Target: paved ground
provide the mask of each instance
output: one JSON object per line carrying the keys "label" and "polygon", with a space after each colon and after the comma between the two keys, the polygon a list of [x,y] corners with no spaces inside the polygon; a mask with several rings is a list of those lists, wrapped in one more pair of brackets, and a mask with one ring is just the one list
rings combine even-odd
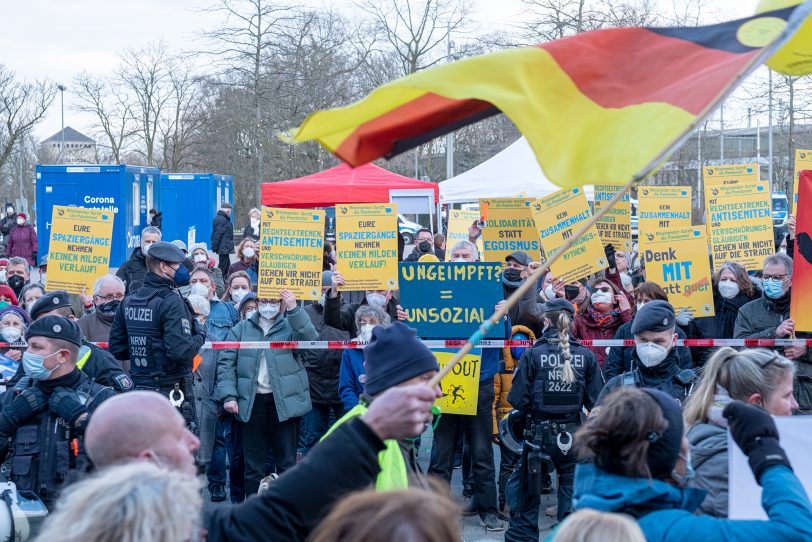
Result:
{"label": "paved ground", "polygon": [[[462,527],[463,541],[469,542],[504,540],[504,532],[489,532],[482,527],[478,516],[460,517],[460,523]],[[556,504],[556,497],[554,492],[553,494],[541,496],[542,502],[540,516],[540,540],[546,536],[555,522],[555,518],[551,518],[544,515],[545,509]],[[422,437],[421,448],[422,452],[419,456],[419,461],[424,471],[428,470],[429,455],[432,439],[431,431],[427,431]],[[462,506],[462,474],[461,469],[455,469],[452,479],[452,494]],[[494,446],[495,468],[498,472],[499,460],[499,448]],[[209,496],[207,490],[204,496],[207,506],[220,506],[224,504],[215,504],[208,501]]]}

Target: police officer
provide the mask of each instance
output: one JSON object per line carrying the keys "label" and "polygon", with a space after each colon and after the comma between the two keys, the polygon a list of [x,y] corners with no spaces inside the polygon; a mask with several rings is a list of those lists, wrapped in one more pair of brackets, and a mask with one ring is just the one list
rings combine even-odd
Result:
{"label": "police officer", "polygon": [[[117,392],[125,392],[133,389],[132,381],[127,373],[110,353],[88,341],[83,337],[77,360],[77,367],[93,381],[102,385],[111,387]],[[76,320],[69,293],[65,291],[55,291],[44,295],[36,301],[30,310],[31,319],[35,320],[48,316],[61,316],[73,321]],[[23,375],[19,371],[15,377]]]}
{"label": "police officer", "polygon": [[681,405],[690,393],[697,377],[692,369],[680,369],[679,358],[675,347],[677,338],[675,311],[670,303],[662,300],[655,300],[646,303],[636,314],[632,323],[631,331],[635,340],[635,350],[632,355],[632,369],[609,380],[597,402],[602,403],[604,397],[613,391],[624,386],[632,386],[658,389],[672,396]]}
{"label": "police officer", "polygon": [[[86,465],[83,442],[84,430],[93,411],[104,400],[116,394],[112,389],[93,382],[76,366],[82,339],[81,330],[75,322],[59,316],[45,316],[32,323],[26,335],[28,347],[21,360],[26,375],[0,397],[0,439],[4,444],[1,455],[4,460],[10,454],[10,480],[16,484],[17,490],[35,493],[50,510],[62,487],[72,479],[71,473],[82,471]],[[8,437],[12,444],[8,448]]]}
{"label": "police officer", "polygon": [[110,353],[118,359],[129,359],[131,377],[137,389],[153,390],[163,394],[178,408],[191,427],[195,422],[192,397],[192,369],[193,361],[206,339],[205,327],[197,324],[194,312],[186,299],[182,297],[176,288],[188,285],[193,265],[176,245],[165,242],[156,242],[150,249],[146,257],[147,270],[143,286],[125,298],[120,305],[113,320],[109,343]]}
{"label": "police officer", "polygon": [[[576,309],[568,300],[557,298],[546,303],[543,315],[544,330],[533,346],[522,354],[508,399],[515,410],[501,422],[500,432],[503,442],[510,443],[522,454],[518,465],[509,479],[506,491],[512,517],[504,540],[538,540],[538,521],[543,463],[552,461],[558,473],[558,504],[557,519],[561,522],[571,511],[576,454],[572,447],[574,433],[581,423],[582,408],[591,409],[599,395],[604,381],[594,354],[588,349],[579,345],[570,335],[571,323]],[[524,439],[523,447],[517,444]]]}

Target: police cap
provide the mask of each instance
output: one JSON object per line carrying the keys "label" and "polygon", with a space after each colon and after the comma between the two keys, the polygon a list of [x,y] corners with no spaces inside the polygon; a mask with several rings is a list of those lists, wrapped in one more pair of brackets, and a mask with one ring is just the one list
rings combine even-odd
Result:
{"label": "police cap", "polygon": [[40,315],[47,313],[62,307],[70,307],[71,303],[70,294],[65,291],[54,291],[44,295],[35,302],[30,309],[30,315],[32,320],[37,320]]}
{"label": "police cap", "polygon": [[148,253],[149,256],[168,263],[183,263],[187,258],[181,249],[175,245],[169,242],[159,241],[150,246]]}
{"label": "police cap", "polygon": [[662,300],[654,300],[646,303],[638,310],[632,323],[631,332],[635,335],[644,332],[651,331],[657,332],[669,330],[675,327],[676,323],[675,312],[671,304]]}
{"label": "police cap", "polygon": [[25,336],[27,341],[32,337],[43,337],[64,340],[69,342],[78,346],[82,346],[82,333],[79,327],[75,322],[60,316],[49,315],[41,318],[31,324]]}
{"label": "police cap", "polygon": [[570,317],[573,317],[575,313],[575,309],[572,303],[562,298],[555,298],[545,302],[544,305],[544,312],[565,312],[569,313]]}

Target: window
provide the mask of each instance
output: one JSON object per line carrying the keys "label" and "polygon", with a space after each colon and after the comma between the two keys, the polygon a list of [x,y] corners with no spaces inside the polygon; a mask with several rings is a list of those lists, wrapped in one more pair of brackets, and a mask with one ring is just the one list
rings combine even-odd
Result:
{"label": "window", "polygon": [[153,181],[151,175],[148,179],[146,187],[146,205],[147,211],[154,208],[153,193]]}
{"label": "window", "polygon": [[133,222],[133,226],[137,227],[140,226],[140,185],[137,177],[132,184],[132,202]]}

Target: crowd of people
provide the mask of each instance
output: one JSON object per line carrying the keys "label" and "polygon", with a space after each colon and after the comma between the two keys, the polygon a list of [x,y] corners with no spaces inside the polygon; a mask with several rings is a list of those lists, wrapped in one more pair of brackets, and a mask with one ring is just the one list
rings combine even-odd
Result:
{"label": "crowd of people", "polygon": [[[773,417],[812,413],[812,359],[806,346],[754,349],[677,347],[676,339],[805,337],[789,317],[794,240],[793,220],[782,251],[766,258],[758,273],[728,261],[713,274],[714,318],[674,310],[662,286],[645,280],[645,267],[636,255],[606,247],[607,269],[591,278],[566,284],[548,272],[537,278],[540,255],[515,252],[505,258],[499,307],[532,276],[533,284],[507,312],[500,334],[506,339],[531,340],[532,347],[481,348],[475,415],[441,413],[432,405],[443,391],[426,385],[440,370],[436,358],[411,329],[398,290],[347,292],[334,247],[325,242],[321,299],[304,303],[286,290],[276,299],[258,298],[260,212],[252,208],[240,241],[235,243],[231,206],[223,203],[214,220],[210,246],[163,240],[159,225],[147,226],[129,260],[80,296],[45,289],[45,281],[31,282],[36,259],[36,235],[24,253],[0,260],[0,354],[18,365],[0,398],[0,445],[5,473],[19,491],[36,495],[51,512],[38,540],[356,540],[448,540],[460,538],[459,515],[478,516],[484,530],[504,533],[505,540],[539,540],[539,514],[557,518],[550,540],[681,540],[701,536],[710,541],[812,540],[812,507],[780,444]],[[762,492],[766,521],[728,521],[728,432],[744,452]],[[476,222],[465,239],[449,247],[428,229],[416,233],[416,247],[401,260],[416,261],[429,255],[455,262],[479,262]],[[254,342],[314,340],[360,342],[356,349],[204,348],[205,341]],[[0,228],[17,248],[28,225],[9,209]],[[589,339],[633,339],[636,346],[588,347],[580,342]],[[449,492],[453,473],[459,465],[463,484],[461,500]],[[540,511],[541,495],[556,489],[558,505]],[[428,454],[428,472],[420,468],[419,454]],[[202,496],[231,506],[205,506]],[[431,433],[430,449],[420,436]]]}

